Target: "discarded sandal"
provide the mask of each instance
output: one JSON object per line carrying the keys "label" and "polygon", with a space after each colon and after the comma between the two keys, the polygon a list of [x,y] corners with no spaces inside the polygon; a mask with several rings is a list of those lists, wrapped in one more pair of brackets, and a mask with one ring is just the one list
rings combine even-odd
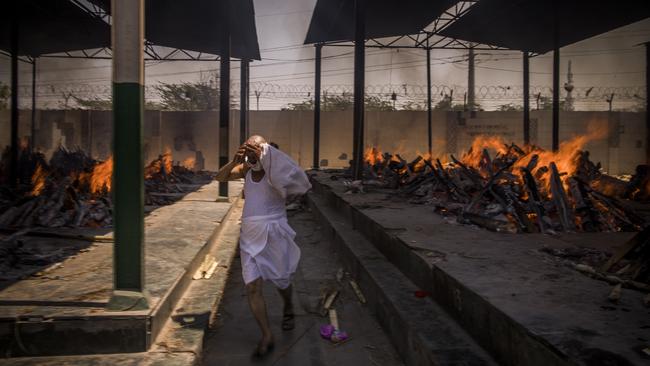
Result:
{"label": "discarded sandal", "polygon": [[283,314],[282,326],[282,330],[288,331],[294,329],[295,325],[295,316],[293,313]]}

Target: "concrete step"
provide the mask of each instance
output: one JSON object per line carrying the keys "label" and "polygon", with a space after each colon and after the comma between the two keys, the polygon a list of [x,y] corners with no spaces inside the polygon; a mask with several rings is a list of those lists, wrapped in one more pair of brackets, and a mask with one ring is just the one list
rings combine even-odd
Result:
{"label": "concrete step", "polygon": [[310,192],[308,196],[309,206],[314,214],[331,235],[340,257],[346,268],[358,282],[368,302],[406,364],[411,365],[496,365],[489,355],[429,297],[417,298],[414,293],[420,289],[414,284],[363,236],[350,225],[348,220],[335,208],[331,206],[319,195]]}

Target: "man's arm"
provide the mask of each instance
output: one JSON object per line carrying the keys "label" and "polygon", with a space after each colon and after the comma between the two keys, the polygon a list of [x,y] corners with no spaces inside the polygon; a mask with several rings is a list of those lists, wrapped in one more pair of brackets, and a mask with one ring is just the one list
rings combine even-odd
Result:
{"label": "man's arm", "polygon": [[240,147],[233,160],[221,168],[216,174],[215,179],[220,182],[226,182],[226,181],[239,179],[244,177],[247,170],[243,163],[243,154],[245,150],[243,147]]}
{"label": "man's arm", "polygon": [[243,164],[239,164],[235,161],[231,161],[219,170],[215,176],[215,180],[222,182],[239,179],[244,177],[245,171]]}

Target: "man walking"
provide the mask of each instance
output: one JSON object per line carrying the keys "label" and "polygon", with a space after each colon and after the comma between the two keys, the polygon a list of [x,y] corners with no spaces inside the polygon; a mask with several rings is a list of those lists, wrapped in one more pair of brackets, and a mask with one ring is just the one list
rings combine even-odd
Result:
{"label": "man walking", "polygon": [[240,253],[243,277],[246,287],[250,308],[262,332],[262,338],[255,349],[253,355],[260,358],[266,355],[273,349],[274,344],[262,291],[264,280],[271,281],[277,288],[284,302],[282,330],[292,330],[295,324],[292,297],[291,275],[295,272],[300,258],[300,250],[294,241],[295,233],[287,221],[285,203],[288,197],[301,195],[307,192],[311,187],[307,177],[300,167],[287,155],[269,144],[260,135],[253,135],[240,147],[232,161],[220,169],[215,178],[221,182],[244,178],[245,201],[243,210],[240,240]]}

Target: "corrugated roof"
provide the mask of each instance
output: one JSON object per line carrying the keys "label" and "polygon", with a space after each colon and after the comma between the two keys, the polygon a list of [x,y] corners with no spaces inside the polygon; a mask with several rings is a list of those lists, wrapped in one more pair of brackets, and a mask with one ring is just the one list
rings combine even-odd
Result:
{"label": "corrugated roof", "polygon": [[[222,49],[219,23],[230,22],[231,32],[231,57],[260,60],[260,55],[256,31],[253,0],[145,0],[145,38],[155,45],[220,55]],[[110,0],[90,0],[108,12],[110,12]],[[229,1],[229,14],[223,14],[221,10],[223,1]]]}
{"label": "corrugated roof", "polygon": [[[377,38],[413,34],[417,33],[430,24],[444,12],[458,2],[458,0],[403,0],[398,2],[386,0],[366,0],[366,38]],[[315,7],[305,41],[305,44],[334,41],[352,41],[354,37],[354,0],[318,0]]]}
{"label": "corrugated roof", "polygon": [[[12,17],[17,17],[19,30],[19,55],[36,56],[44,54],[86,49],[106,47],[110,45],[110,26],[67,0],[13,0],[15,4],[4,4],[4,11],[0,12],[0,49],[10,52],[11,24]],[[16,6],[16,12],[11,12],[11,5]]]}
{"label": "corrugated roof", "polygon": [[554,49],[554,28],[555,16],[557,13],[558,37],[558,45],[562,47],[650,17],[650,6],[647,0],[607,1],[585,0],[550,0],[544,1],[522,0],[480,0],[462,17],[440,32],[440,35],[472,42],[487,44],[518,50],[544,53]]}

